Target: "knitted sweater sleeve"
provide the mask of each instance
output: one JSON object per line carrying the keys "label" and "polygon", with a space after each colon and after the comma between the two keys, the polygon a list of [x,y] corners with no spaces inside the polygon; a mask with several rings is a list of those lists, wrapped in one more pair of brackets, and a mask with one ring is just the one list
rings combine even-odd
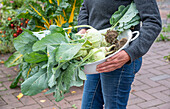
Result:
{"label": "knitted sweater sleeve", "polygon": [[136,8],[138,9],[140,17],[142,22],[142,26],[139,31],[140,33],[139,37],[131,43],[129,47],[125,49],[123,49],[127,52],[131,59],[129,63],[130,63],[136,59],[142,56],[147,53],[147,52],[159,34],[162,28],[162,25],[159,10],[157,5],[156,0],[134,0],[135,4],[136,4]]}
{"label": "knitted sweater sleeve", "polygon": [[[82,6],[79,13],[78,20],[78,25],[89,25],[88,20],[88,14],[87,7],[86,7],[84,2],[83,1]],[[86,27],[82,27],[77,30],[80,30],[84,28]]]}

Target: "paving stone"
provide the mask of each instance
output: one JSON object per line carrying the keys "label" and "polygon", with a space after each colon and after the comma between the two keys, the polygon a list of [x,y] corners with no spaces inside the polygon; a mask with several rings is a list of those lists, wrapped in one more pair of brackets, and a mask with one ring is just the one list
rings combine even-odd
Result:
{"label": "paving stone", "polygon": [[141,79],[140,81],[152,87],[155,87],[160,85],[161,84],[157,83],[154,81],[147,78],[143,78],[145,79]]}
{"label": "paving stone", "polygon": [[162,71],[151,68],[146,70],[149,71],[149,72],[154,74],[155,75],[160,75],[164,74]]}
{"label": "paving stone", "polygon": [[166,90],[161,92],[165,94],[169,96],[170,96],[170,89]]}
{"label": "paving stone", "polygon": [[81,109],[81,100],[76,100],[78,101],[73,101],[69,103],[73,106],[74,105],[78,108],[76,109]]}
{"label": "paving stone", "polygon": [[144,84],[143,83],[136,79],[134,79],[134,82],[132,84],[136,86],[140,85]]}
{"label": "paving stone", "polygon": [[35,105],[31,105],[18,108],[16,109],[41,109],[41,106],[37,104],[33,104]]}
{"label": "paving stone", "polygon": [[151,87],[145,84],[137,86],[132,86],[132,90],[138,91],[143,90],[145,90],[151,88]]}
{"label": "paving stone", "polygon": [[8,90],[4,87],[0,87],[0,91],[3,91]]}
{"label": "paving stone", "polygon": [[155,100],[152,100],[145,102],[137,104],[139,106],[142,108],[146,108],[153,107],[159,105],[163,103],[162,101],[158,99],[153,99]]}
{"label": "paving stone", "polygon": [[48,99],[49,98],[43,97],[37,97],[39,98],[35,98],[35,102],[36,100],[42,107],[46,107],[53,106],[55,104]]}
{"label": "paving stone", "polygon": [[70,101],[68,102],[73,101],[74,101],[82,99],[82,94],[75,94],[73,98],[73,96],[65,97],[65,100]]}
{"label": "paving stone", "polygon": [[20,92],[21,91],[20,88],[16,88],[14,89],[7,90],[5,91],[1,91],[0,94],[1,95],[11,94],[16,92]]}
{"label": "paving stone", "polygon": [[170,69],[165,69],[161,71],[165,73],[167,74],[170,74]]}
{"label": "paving stone", "polygon": [[32,98],[43,97],[45,97],[45,94],[43,93],[39,93],[39,94],[32,96]]}
{"label": "paving stone", "polygon": [[[58,107],[54,105],[55,106],[53,106],[42,108],[40,109],[59,109],[59,107]],[[62,109],[62,108],[61,107],[61,109]]]}
{"label": "paving stone", "polygon": [[[158,99],[159,99],[165,102],[170,102],[170,96],[168,96],[162,93],[158,92],[158,93],[151,94]],[[169,89],[169,91],[170,91],[170,90]]]}
{"label": "paving stone", "polygon": [[160,109],[169,109],[170,105],[170,103],[164,103],[166,104],[162,104],[158,106],[156,106]]}
{"label": "paving stone", "polygon": [[50,100],[55,100],[55,99],[53,95],[54,94],[49,94],[51,95],[46,95],[46,97]]}
{"label": "paving stone", "polygon": [[5,95],[1,96],[4,101],[9,104],[12,103],[18,102],[18,100],[14,95],[10,94],[9,95]]}
{"label": "paving stone", "polygon": [[159,86],[157,87],[156,87],[145,90],[144,91],[150,94],[163,91],[169,89],[167,87],[163,86]]}
{"label": "paving stone", "polygon": [[82,92],[82,90],[78,87],[74,87],[76,86],[70,88],[70,92],[75,91],[75,94],[81,94]]}
{"label": "paving stone", "polygon": [[68,103],[65,99],[62,100],[58,102],[57,102],[54,100],[51,101],[56,104],[56,105],[62,109],[67,108],[71,108],[72,106],[72,105]]}
{"label": "paving stone", "polygon": [[146,70],[141,68],[137,73],[137,74],[141,74],[141,75],[150,73],[150,72]]}
{"label": "paving stone", "polygon": [[157,107],[149,107],[151,108],[147,108],[150,109],[160,109]]}
{"label": "paving stone", "polygon": [[162,18],[167,18],[167,14],[170,12],[167,10],[160,10],[161,19]]}
{"label": "paving stone", "polygon": [[154,69],[160,70],[162,70],[169,69],[170,67],[170,65],[163,65],[165,66],[160,66]]}
{"label": "paving stone", "polygon": [[8,69],[10,68],[5,68],[3,71],[3,73],[7,75],[9,75],[13,76],[11,75],[15,76],[18,74],[11,69],[12,68]]}
{"label": "paving stone", "polygon": [[165,79],[170,78],[170,75],[164,74],[162,75],[157,76],[149,78],[154,81],[157,81]]}
{"label": "paving stone", "polygon": [[141,98],[137,97],[138,98],[130,99],[129,98],[128,105],[132,105],[140,103],[145,102],[145,100]]}
{"label": "paving stone", "polygon": [[2,105],[6,105],[7,104],[4,100],[3,101],[1,97],[0,99],[0,107]]}
{"label": "paving stone", "polygon": [[166,80],[161,80],[157,82],[165,86],[170,88],[170,82]]}
{"label": "paving stone", "polygon": [[32,98],[28,96],[23,96],[20,100],[24,105],[28,105],[35,104],[38,103],[32,99]]}
{"label": "paving stone", "polygon": [[143,91],[136,91],[138,92],[134,92],[135,95],[143,99],[148,101],[156,98]]}
{"label": "paving stone", "polygon": [[129,99],[133,99],[137,98],[137,96],[131,93],[130,92]]}
{"label": "paving stone", "polygon": [[155,76],[154,74],[149,73],[147,74],[138,76],[134,79],[140,80],[139,81],[143,79],[149,78]]}
{"label": "paving stone", "polygon": [[[154,62],[151,64],[156,64],[163,65],[167,65],[169,64],[164,61],[158,60],[159,59],[155,60],[150,60],[150,62]],[[165,53],[164,54],[165,56]]]}
{"label": "paving stone", "polygon": [[11,86],[12,81],[6,81],[8,82],[3,82],[3,85],[8,89],[10,89],[10,84]]}
{"label": "paving stone", "polygon": [[0,109],[15,109],[11,106],[7,105],[2,105],[4,106],[0,106]]}
{"label": "paving stone", "polygon": [[6,77],[6,75],[0,71],[0,78],[2,78]]}
{"label": "paving stone", "polygon": [[21,102],[17,102],[13,103],[9,103],[8,106],[10,106],[14,108],[16,108],[24,106]]}
{"label": "paving stone", "polygon": [[143,65],[143,67],[141,68],[148,70],[146,69],[152,68],[156,68],[160,66],[159,64],[152,64],[148,65]]}
{"label": "paving stone", "polygon": [[127,109],[143,109],[139,107],[140,106],[135,105],[134,105],[127,106]]}

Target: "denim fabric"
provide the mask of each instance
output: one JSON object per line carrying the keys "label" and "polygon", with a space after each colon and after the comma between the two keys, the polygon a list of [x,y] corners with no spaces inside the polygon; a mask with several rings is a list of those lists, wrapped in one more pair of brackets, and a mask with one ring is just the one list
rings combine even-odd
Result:
{"label": "denim fabric", "polygon": [[135,75],[139,70],[141,66],[142,62],[142,58],[140,58],[130,63],[132,64],[125,64],[123,67],[111,72],[104,73],[98,74],[92,74],[87,75],[87,79],[85,82],[84,88],[82,101],[82,105],[81,109],[103,109],[103,104],[105,108],[106,109],[126,109],[127,104],[129,96],[130,91],[131,89],[131,85],[134,79]]}

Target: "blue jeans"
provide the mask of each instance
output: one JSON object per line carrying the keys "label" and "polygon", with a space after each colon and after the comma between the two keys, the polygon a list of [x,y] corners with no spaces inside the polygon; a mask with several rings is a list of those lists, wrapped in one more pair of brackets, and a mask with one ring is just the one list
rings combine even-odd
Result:
{"label": "blue jeans", "polygon": [[134,79],[135,75],[139,70],[141,66],[142,62],[142,58],[140,58],[130,63],[132,64],[126,64],[120,68],[114,71],[105,73],[95,74],[90,74],[85,76],[87,76],[87,80],[85,81],[83,94],[82,103],[81,109],[103,109],[103,104],[105,108],[106,109],[126,109],[127,104],[129,96],[130,91],[131,89],[131,85]]}

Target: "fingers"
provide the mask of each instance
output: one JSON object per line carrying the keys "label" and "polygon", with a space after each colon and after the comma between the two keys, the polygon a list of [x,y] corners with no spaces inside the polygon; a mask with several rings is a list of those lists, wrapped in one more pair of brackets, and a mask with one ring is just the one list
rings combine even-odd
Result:
{"label": "fingers", "polygon": [[111,65],[104,66],[100,68],[97,68],[97,71],[100,73],[105,72],[109,72],[114,70],[118,68],[119,68],[119,64],[109,64]]}
{"label": "fingers", "polygon": [[97,68],[101,68],[107,66],[111,64],[113,64],[113,65],[118,63],[118,60],[114,59],[116,60],[107,61],[103,63],[98,65]]}
{"label": "fingers", "polygon": [[118,57],[119,53],[117,53],[117,54],[107,59],[106,61],[110,61],[116,59]]}

